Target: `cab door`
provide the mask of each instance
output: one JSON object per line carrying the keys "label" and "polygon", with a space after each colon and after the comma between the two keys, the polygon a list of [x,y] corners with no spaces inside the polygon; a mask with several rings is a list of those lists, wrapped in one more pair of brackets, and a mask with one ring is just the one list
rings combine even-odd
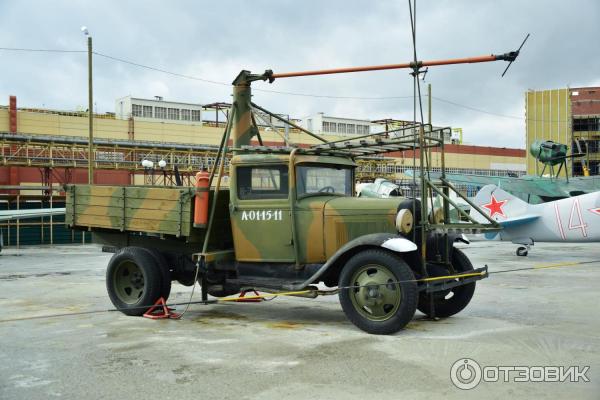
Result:
{"label": "cab door", "polygon": [[289,173],[287,164],[268,165],[236,165],[232,177],[230,213],[236,258],[238,261],[275,262],[295,262],[294,246],[292,238],[292,226],[289,197]]}

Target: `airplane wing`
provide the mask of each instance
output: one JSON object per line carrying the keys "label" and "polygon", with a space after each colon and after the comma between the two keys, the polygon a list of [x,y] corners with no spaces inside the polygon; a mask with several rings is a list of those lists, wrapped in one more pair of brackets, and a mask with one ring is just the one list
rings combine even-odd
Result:
{"label": "airplane wing", "polygon": [[[492,176],[475,175],[465,174],[452,174],[446,173],[446,178],[451,182],[464,184],[476,186],[484,186],[490,184],[497,185],[495,186],[504,187],[503,183],[514,181],[515,178],[508,177]],[[437,172],[430,173],[431,178],[438,179],[441,177],[441,174]]]}
{"label": "airplane wing", "polygon": [[[543,178],[535,176],[510,177],[504,176],[488,176],[464,174],[446,174],[446,178],[451,182],[458,184],[462,184],[476,186],[483,186],[491,184],[495,185],[525,200],[528,200],[529,195],[538,196],[544,201],[560,199],[571,196],[573,192],[581,191],[584,193],[600,190],[600,179],[596,180],[587,178],[570,178],[568,183],[563,179],[557,179]],[[431,176],[438,179],[442,175],[439,173],[432,173]]]}
{"label": "airplane wing", "polygon": [[[588,177],[574,177],[569,179],[568,187],[564,188],[573,196],[574,195],[584,194],[593,192],[600,191],[600,176],[590,176]],[[567,186],[566,182],[560,182],[562,184]]]}
{"label": "airplane wing", "polygon": [[21,219],[36,218],[53,215],[65,215],[65,208],[44,208],[42,209],[35,209],[13,210],[6,210],[0,211],[0,221],[15,220]]}
{"label": "airplane wing", "polygon": [[537,215],[522,215],[517,217],[508,219],[506,220],[498,221],[499,223],[502,227],[512,227],[527,223],[537,219],[541,216]]}

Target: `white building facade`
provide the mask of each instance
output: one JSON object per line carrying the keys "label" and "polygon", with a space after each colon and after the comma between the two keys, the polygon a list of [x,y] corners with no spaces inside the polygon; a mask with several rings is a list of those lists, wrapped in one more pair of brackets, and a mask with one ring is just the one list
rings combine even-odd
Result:
{"label": "white building facade", "polygon": [[349,136],[368,135],[371,131],[371,122],[367,120],[351,119],[326,116],[324,113],[319,113],[302,119],[302,127],[317,134],[328,134],[344,136]]}
{"label": "white building facade", "polygon": [[[343,136],[359,136],[378,133],[386,131],[386,125],[389,130],[399,129],[400,127],[412,124],[410,121],[390,120],[386,124],[385,120],[372,121],[359,119],[343,118],[327,116],[322,113],[317,114],[303,118],[302,120],[302,127],[317,134],[329,134]],[[390,137],[394,138],[411,135],[418,133],[418,130],[406,129],[408,130],[391,133]],[[455,143],[449,130],[443,132],[445,143]],[[434,137],[441,138],[441,132],[431,133]],[[435,126],[434,129],[439,129]]]}
{"label": "white building facade", "polygon": [[136,120],[151,122],[163,122],[187,124],[202,125],[202,105],[198,104],[164,101],[161,96],[154,99],[144,99],[127,96],[116,100],[115,107],[115,118],[126,120],[132,118]]}

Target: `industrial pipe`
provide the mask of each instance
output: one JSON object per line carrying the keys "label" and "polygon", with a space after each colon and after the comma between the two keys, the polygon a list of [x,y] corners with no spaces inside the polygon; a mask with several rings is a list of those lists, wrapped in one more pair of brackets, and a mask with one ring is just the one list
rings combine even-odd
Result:
{"label": "industrial pipe", "polygon": [[458,64],[489,62],[502,60],[511,62],[515,60],[518,55],[518,50],[504,54],[462,58],[441,60],[421,61],[396,64],[378,65],[370,66],[330,69],[307,71],[302,71],[283,73],[275,73],[267,70],[265,74],[270,83],[278,78],[306,76],[333,74],[358,72],[384,70],[399,69],[405,69],[409,68],[416,69],[423,67],[434,66]]}

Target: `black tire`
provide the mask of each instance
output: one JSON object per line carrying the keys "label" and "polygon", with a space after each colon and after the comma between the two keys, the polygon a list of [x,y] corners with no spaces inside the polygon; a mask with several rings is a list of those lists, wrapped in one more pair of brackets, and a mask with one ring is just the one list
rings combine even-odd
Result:
{"label": "black tire", "polygon": [[208,287],[208,294],[214,297],[222,298],[240,293],[240,289],[239,286],[235,286],[224,283],[225,284],[213,285]]}
{"label": "black tire", "polygon": [[161,276],[162,283],[161,288],[161,296],[166,302],[169,297],[171,289],[172,280],[172,276],[170,267],[166,257],[159,251],[154,249],[143,248],[143,250],[147,251],[154,259],[159,269]]}
{"label": "black tire", "polygon": [[[340,289],[339,298],[343,310],[349,320],[360,329],[371,334],[392,334],[404,328],[415,314],[418,295],[414,274],[408,265],[398,256],[388,251],[377,249],[363,251],[353,256],[346,264],[342,270],[339,280],[339,287],[358,286],[363,286],[363,288]],[[385,281],[390,282],[404,281],[397,284],[380,284]],[[369,279],[372,279],[373,285],[368,287]],[[388,303],[386,297],[394,299]],[[376,304],[363,304],[372,302]]]}
{"label": "black tire", "polygon": [[[227,277],[227,273],[222,271],[212,271],[206,275],[207,291],[208,294],[214,297],[225,297],[240,293],[241,289],[239,285],[228,282]],[[201,284],[202,279],[199,276],[198,282]]]}
{"label": "black tire", "polygon": [[517,256],[526,256],[528,255],[528,251],[526,247],[522,247],[522,246],[517,248],[516,253]]}
{"label": "black tire", "polygon": [[[458,286],[448,290],[433,293],[434,299],[435,317],[449,317],[463,310],[470,302],[475,292],[476,284],[477,283],[473,282],[465,285]],[[452,256],[451,261],[454,268],[457,273],[473,270],[473,267],[470,261],[462,251],[456,248],[452,248]],[[431,303],[430,295],[422,291],[419,296],[418,309],[420,311],[428,316],[432,316]],[[429,273],[433,276],[442,276],[449,273],[445,269],[436,273]]]}
{"label": "black tire", "polygon": [[110,299],[114,306],[126,315],[135,316],[143,315],[161,296],[162,284],[162,275],[155,259],[147,250],[137,247],[125,247],[115,253],[109,262],[106,274],[106,285]]}

